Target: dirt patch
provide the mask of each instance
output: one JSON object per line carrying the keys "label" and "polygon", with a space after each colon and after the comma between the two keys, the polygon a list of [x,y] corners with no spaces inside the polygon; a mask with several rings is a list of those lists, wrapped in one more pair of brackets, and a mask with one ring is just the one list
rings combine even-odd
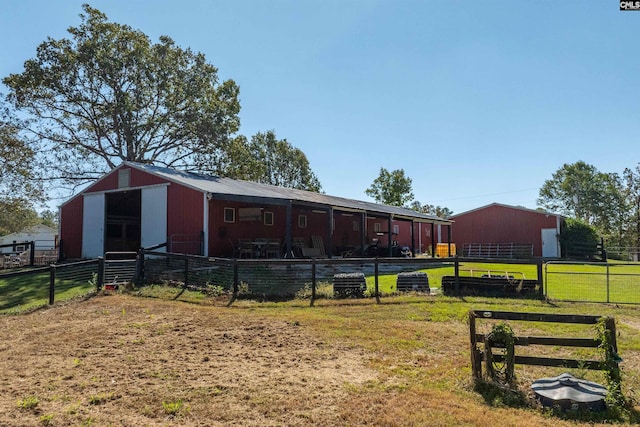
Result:
{"label": "dirt patch", "polygon": [[340,425],[340,402],[346,398],[349,385],[360,385],[375,378],[375,372],[365,366],[370,357],[361,350],[323,341],[298,323],[263,318],[247,310],[210,307],[113,295],[96,297],[88,301],[36,312],[28,315],[2,318],[0,332],[0,425],[123,425]]}

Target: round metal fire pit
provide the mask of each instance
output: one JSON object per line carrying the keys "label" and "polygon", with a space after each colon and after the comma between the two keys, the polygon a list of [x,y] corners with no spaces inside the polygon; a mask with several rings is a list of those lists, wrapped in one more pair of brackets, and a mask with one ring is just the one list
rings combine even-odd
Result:
{"label": "round metal fire pit", "polygon": [[605,410],[605,398],[607,394],[607,389],[602,385],[575,377],[567,373],[565,373],[556,377],[544,378],[534,381],[531,387],[539,401],[545,406],[554,407],[558,407],[564,410],[571,410],[586,409],[596,411],[601,411]]}

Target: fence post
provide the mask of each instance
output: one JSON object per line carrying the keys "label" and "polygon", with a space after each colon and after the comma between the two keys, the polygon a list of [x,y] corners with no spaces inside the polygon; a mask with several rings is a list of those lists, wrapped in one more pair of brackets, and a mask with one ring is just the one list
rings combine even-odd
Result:
{"label": "fence post", "polygon": [[312,258],[311,271],[311,282],[312,280],[311,297],[310,306],[313,306],[316,298],[316,284],[317,286],[316,279],[316,262],[315,257],[313,260]]}
{"label": "fence post", "polygon": [[184,258],[184,288],[186,289],[188,286],[188,282],[189,264],[189,260],[187,255],[185,255]]}
{"label": "fence post", "polygon": [[134,281],[139,284],[144,278],[144,265],[145,261],[144,256],[144,248],[139,248],[138,253],[136,261],[136,268]]}
{"label": "fence post", "polygon": [[35,241],[31,241],[30,244],[30,263],[29,261],[30,266],[33,266],[35,262]]}
{"label": "fence post", "polygon": [[64,252],[63,253],[64,248],[63,244],[65,243],[61,240],[59,240],[58,245],[58,249],[57,247],[58,252],[57,254],[57,258],[56,262],[60,262],[62,261]]}
{"label": "fence post", "polygon": [[374,266],[375,286],[375,293],[376,303],[380,305],[379,284],[379,264],[377,256],[375,259]]}
{"label": "fence post", "polygon": [[609,303],[610,301],[610,276],[609,263],[607,263],[606,266],[606,302]]}
{"label": "fence post", "polygon": [[543,275],[543,271],[542,267],[543,263],[542,259],[538,259],[537,262],[537,274],[538,278],[539,294],[540,299],[544,299],[544,286]]}
{"label": "fence post", "polygon": [[482,356],[477,347],[476,328],[475,322],[476,318],[474,313],[471,309],[468,314],[469,318],[468,318],[470,337],[470,350],[471,356],[472,374],[474,379],[478,380],[482,379]]}
{"label": "fence post", "polygon": [[233,259],[233,283],[232,296],[230,300],[227,305],[227,307],[231,306],[236,299],[237,299],[239,287],[238,278],[239,280],[238,269],[238,264],[237,259]]}
{"label": "fence post", "polygon": [[105,265],[104,258],[102,257],[98,257],[98,268],[96,284],[97,288],[96,291],[100,291],[104,284],[104,271]]}
{"label": "fence post", "polygon": [[459,259],[457,255],[456,256],[454,260],[454,266],[455,286],[455,295],[458,296],[460,295],[460,290],[459,269]]}
{"label": "fence post", "polygon": [[55,296],[55,288],[56,272],[56,268],[54,265],[50,265],[50,273],[49,294],[49,305],[53,305],[54,304]]}

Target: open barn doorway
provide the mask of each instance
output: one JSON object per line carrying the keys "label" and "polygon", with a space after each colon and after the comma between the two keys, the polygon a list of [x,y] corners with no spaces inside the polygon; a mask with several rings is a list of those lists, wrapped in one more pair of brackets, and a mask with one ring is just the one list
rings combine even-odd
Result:
{"label": "open barn doorway", "polygon": [[131,190],[133,191],[115,192],[106,194],[106,233],[105,252],[135,252],[140,248],[141,238],[141,190]]}

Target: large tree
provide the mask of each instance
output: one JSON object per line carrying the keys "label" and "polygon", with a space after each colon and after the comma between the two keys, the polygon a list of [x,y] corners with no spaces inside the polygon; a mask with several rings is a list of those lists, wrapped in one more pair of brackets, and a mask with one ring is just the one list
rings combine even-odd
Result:
{"label": "large tree", "polygon": [[623,172],[625,187],[626,205],[628,209],[626,235],[628,245],[633,247],[640,248],[640,163],[634,169],[628,168]]}
{"label": "large tree", "polygon": [[373,198],[380,203],[395,206],[406,206],[414,199],[414,195],[412,191],[412,180],[405,173],[403,169],[394,170],[390,172],[386,169],[382,167],[378,176],[371,185],[365,192],[369,196]]}
{"label": "large tree", "polygon": [[0,201],[0,236],[6,235],[11,233],[20,231],[27,227],[43,222],[29,201],[23,198],[2,198]]}
{"label": "large tree", "polygon": [[34,168],[35,152],[22,137],[20,130],[24,124],[13,116],[8,108],[0,107],[0,193],[6,198],[14,198],[23,197],[36,201],[43,200],[42,183],[37,177]]}
{"label": "large tree", "polygon": [[602,192],[609,190],[609,176],[600,172],[593,166],[581,161],[571,164],[565,164],[555,172],[550,180],[546,180],[539,192],[538,204],[551,211],[576,218],[588,224],[593,224],[603,213]]}
{"label": "large tree", "polygon": [[286,139],[277,139],[275,131],[271,130],[266,132],[259,132],[248,141],[245,137],[239,136],[233,140],[225,152],[220,154],[211,172],[223,176],[291,188],[295,188],[317,192],[321,190],[320,182],[311,169],[306,155],[299,149],[290,144]]}
{"label": "large tree", "polygon": [[49,38],[37,48],[36,57],[25,62],[23,73],[7,76],[3,81],[10,91],[7,98],[28,124],[21,131],[23,140],[29,142],[37,163],[44,166],[39,174],[45,179],[59,179],[73,187],[96,178],[124,160],[195,170],[207,165],[230,143],[231,137],[239,128],[239,87],[231,80],[220,82],[215,67],[207,62],[203,54],[180,48],[168,36],[161,36],[158,43],[152,43],[147,35],[126,25],[109,22],[106,15],[84,4],[81,25],[67,29],[71,37],[58,40]]}
{"label": "large tree", "polygon": [[571,164],[565,164],[553,174],[552,179],[545,181],[539,193],[538,204],[550,210],[578,220],[595,227],[602,237],[606,238],[609,245],[620,246],[624,245],[625,224],[627,220],[627,206],[623,184],[619,175],[615,173],[604,173],[599,171],[594,166],[581,161]]}

